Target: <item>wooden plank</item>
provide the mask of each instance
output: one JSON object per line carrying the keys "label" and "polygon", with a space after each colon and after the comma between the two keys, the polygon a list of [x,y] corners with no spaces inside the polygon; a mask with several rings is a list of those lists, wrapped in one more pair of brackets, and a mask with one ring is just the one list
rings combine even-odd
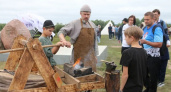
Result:
{"label": "wooden plank", "polygon": [[30,54],[27,48],[25,48],[24,52],[20,60],[19,66],[18,67],[16,71],[13,79],[8,90],[8,91],[15,90],[19,90],[24,89],[26,83],[29,75],[34,63],[33,59]]}
{"label": "wooden plank", "polygon": [[59,73],[59,74],[62,79],[62,81],[66,84],[76,84],[78,88],[80,88],[79,84],[80,86],[80,81],[72,76],[68,74],[56,66],[55,67],[55,71]]}
{"label": "wooden plank", "polygon": [[[33,58],[38,68],[40,73],[44,79],[46,83],[47,87],[50,92],[56,92],[57,86],[53,78],[53,76],[55,73],[50,64],[47,57],[46,56],[41,45],[41,44],[38,39],[30,39],[28,43],[27,42],[27,46],[31,55]],[[38,48],[36,49],[33,48],[33,44],[34,45],[36,44]]]}
{"label": "wooden plank", "polygon": [[98,81],[104,82],[104,78],[98,74],[96,73],[88,75],[85,76],[77,77],[75,78],[78,79],[81,83],[88,82],[92,82],[95,81],[93,82]]}
{"label": "wooden plank", "polygon": [[[81,88],[77,90],[80,91],[84,91],[89,90],[98,89],[105,88],[105,83],[104,82],[96,81],[98,82],[93,82],[81,83]],[[113,92],[112,90],[111,92]],[[108,92],[108,91],[107,90],[107,92]]]}
{"label": "wooden plank", "polygon": [[[16,67],[19,62],[20,58],[23,53],[23,50],[19,51],[13,52],[10,52],[10,53],[7,60],[6,64],[4,68],[5,69],[12,71],[15,71]],[[24,35],[20,35],[16,37],[13,44],[12,49],[19,48],[24,48],[24,45],[20,44],[20,40],[26,40],[26,37],[22,36]]]}
{"label": "wooden plank", "polygon": [[53,76],[54,79],[56,84],[57,84],[58,88],[61,88],[62,84],[62,81],[58,73],[55,73]]}
{"label": "wooden plank", "polygon": [[103,77],[100,75],[96,73],[95,72],[97,80],[102,82],[106,82],[105,81],[104,77]]}
{"label": "wooden plank", "polygon": [[35,88],[29,89],[17,90],[13,90],[7,92],[49,92],[47,88],[48,87],[41,87],[39,88]]}
{"label": "wooden plank", "polygon": [[86,82],[90,82],[97,81],[96,78],[96,74],[91,74],[89,75],[78,77],[75,78],[77,79],[82,83]]}
{"label": "wooden plank", "polygon": [[[90,82],[88,83],[81,83],[81,88],[80,89],[76,89],[76,84],[69,84],[62,86],[59,90],[58,88],[58,92],[76,92],[89,90],[98,89],[105,88],[105,83],[103,82]],[[21,90],[13,90],[8,92],[51,92],[49,91],[48,90],[46,87],[42,87],[40,88],[27,89]]]}
{"label": "wooden plank", "polygon": [[59,90],[58,88],[58,92],[78,92],[77,89],[77,88],[76,84],[69,84],[62,86]]}

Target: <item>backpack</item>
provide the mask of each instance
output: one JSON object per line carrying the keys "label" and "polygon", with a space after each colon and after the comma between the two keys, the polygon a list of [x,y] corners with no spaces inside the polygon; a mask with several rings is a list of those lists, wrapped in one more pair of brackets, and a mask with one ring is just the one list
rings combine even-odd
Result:
{"label": "backpack", "polygon": [[[163,28],[163,31],[166,33],[164,34],[168,34],[168,28],[164,29],[163,26],[164,22],[163,20],[159,20],[162,22],[160,23],[162,28]],[[159,25],[159,24],[158,23],[158,25]]]}
{"label": "backpack", "polygon": [[[163,39],[162,46],[160,48],[160,55],[163,56],[164,56],[164,55],[167,50],[167,35],[163,29],[160,25],[155,25],[152,30],[153,34],[154,34],[156,28],[159,27],[162,29],[163,33]],[[162,23],[163,23],[163,22],[162,21]]]}

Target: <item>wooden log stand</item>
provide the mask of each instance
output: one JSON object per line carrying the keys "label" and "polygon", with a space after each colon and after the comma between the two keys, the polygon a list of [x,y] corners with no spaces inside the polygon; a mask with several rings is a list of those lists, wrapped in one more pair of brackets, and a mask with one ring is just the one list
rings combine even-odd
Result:
{"label": "wooden log stand", "polygon": [[[85,76],[75,78],[71,76],[56,66],[54,70],[52,68],[43,50],[43,47],[52,47],[57,45],[55,45],[41,46],[41,44],[38,39],[29,39],[29,41],[22,41],[26,39],[21,35],[16,38],[13,45],[13,47],[15,49],[10,50],[6,50],[0,51],[0,53],[11,52],[9,55],[7,62],[5,66],[5,69],[9,71],[15,71],[15,74],[9,87],[8,92],[77,92],[96,89],[103,88],[105,88],[105,82],[104,78],[97,74],[97,73]],[[47,86],[48,87],[43,87],[27,89],[24,89],[26,83],[29,75],[30,74],[32,69],[35,65],[37,66],[38,70],[43,78]],[[59,80],[62,80],[62,82],[59,83]],[[54,71],[55,69],[56,73]],[[17,66],[18,63],[18,68]],[[62,83],[63,81],[63,85]]]}
{"label": "wooden log stand", "polygon": [[114,62],[105,62],[106,66],[105,79],[105,84],[106,92],[119,92],[120,86],[120,71],[119,70],[115,70],[116,68],[116,64],[115,66]]}

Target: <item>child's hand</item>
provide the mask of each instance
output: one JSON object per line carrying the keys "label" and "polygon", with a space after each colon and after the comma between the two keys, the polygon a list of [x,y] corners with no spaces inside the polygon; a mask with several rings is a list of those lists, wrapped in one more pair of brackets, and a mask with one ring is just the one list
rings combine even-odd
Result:
{"label": "child's hand", "polygon": [[55,44],[59,47],[62,46],[63,48],[63,45],[64,47],[63,42],[58,42]]}

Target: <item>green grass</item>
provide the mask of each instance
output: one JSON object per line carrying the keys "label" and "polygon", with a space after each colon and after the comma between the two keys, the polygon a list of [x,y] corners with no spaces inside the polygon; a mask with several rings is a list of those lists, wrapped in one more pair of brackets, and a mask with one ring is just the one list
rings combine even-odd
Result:
{"label": "green grass", "polygon": [[[119,64],[121,56],[121,48],[119,47],[113,47],[116,46],[121,46],[116,39],[109,40],[108,37],[109,36],[102,36],[101,39],[101,43],[98,44],[101,45],[107,45],[108,56],[106,60],[107,61],[111,62],[114,61],[116,63],[117,67],[116,69],[119,70],[121,70],[121,66]],[[170,59],[167,67],[167,68],[166,74],[165,85],[164,87],[158,88],[158,91],[156,92],[171,92],[171,86],[170,88],[171,84],[171,63]],[[97,73],[98,73],[103,76],[104,76],[105,69],[106,67],[104,63],[101,63],[103,64],[99,67],[97,67]],[[54,44],[59,41],[59,38],[55,37],[54,36],[53,44]],[[0,62],[0,69],[3,69],[5,64],[5,62]],[[105,92],[105,90],[103,89],[99,89],[97,90],[92,91],[94,92]],[[171,46],[169,49],[170,57],[171,55]],[[68,37],[66,37],[67,41],[68,41],[71,39]],[[58,66],[62,67],[61,65]]]}

